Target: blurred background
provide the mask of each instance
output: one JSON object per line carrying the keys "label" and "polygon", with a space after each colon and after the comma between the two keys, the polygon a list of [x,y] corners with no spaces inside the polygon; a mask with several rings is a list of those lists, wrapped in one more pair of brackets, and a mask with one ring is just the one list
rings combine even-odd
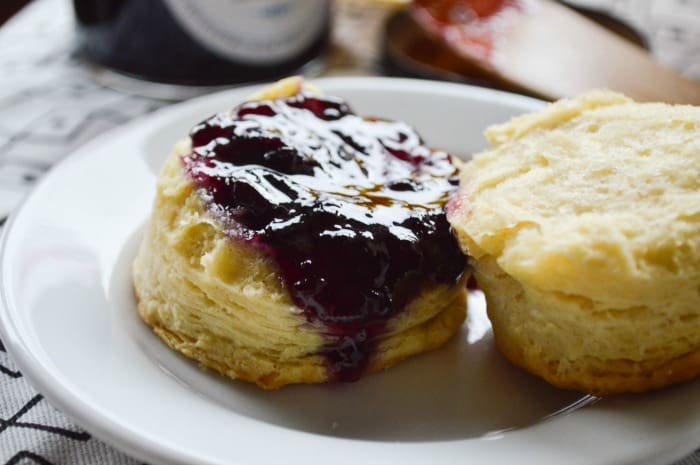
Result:
{"label": "blurred background", "polygon": [[[23,54],[61,56],[88,66],[99,81],[131,92],[175,100],[210,91],[215,87],[268,80],[299,72],[309,75],[328,74],[388,74],[468,82],[545,97],[560,97],[526,87],[517,79],[505,79],[479,51],[488,41],[494,50],[511,23],[524,20],[512,16],[532,16],[560,40],[573,34],[555,25],[555,20],[537,11],[539,0],[338,0],[307,0],[296,2],[273,0],[151,0],[146,2],[129,0],[4,0],[0,5],[0,25],[27,4],[33,4],[9,28],[32,35],[34,40],[13,46]],[[621,38],[648,50],[658,62],[691,78],[700,78],[700,0],[570,0],[559,3]],[[550,44],[538,44],[527,51],[531,64],[535,55],[555,54]],[[147,86],[148,82],[170,83],[171,87]],[[1,59],[21,53],[3,50]],[[141,81],[131,82],[123,77],[138,77]],[[39,45],[47,36],[56,39]],[[39,37],[32,28],[42,29]],[[582,53],[574,48],[570,54]]]}

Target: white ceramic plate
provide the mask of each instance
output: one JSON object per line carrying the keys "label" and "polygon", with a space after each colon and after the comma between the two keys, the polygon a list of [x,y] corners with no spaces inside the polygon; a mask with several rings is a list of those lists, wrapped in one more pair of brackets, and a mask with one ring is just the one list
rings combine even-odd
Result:
{"label": "white ceramic plate", "polygon": [[[156,172],[175,141],[195,123],[214,112],[232,107],[254,90],[248,87],[177,105],[126,126],[81,148],[44,179],[7,226],[1,260],[2,307],[0,314],[3,341],[25,375],[53,403],[100,438],[140,458],[157,463],[206,464],[442,464],[576,464],[669,463],[700,443],[700,384],[694,383],[648,395],[620,397],[594,403],[578,394],[559,391],[509,365],[495,350],[480,295],[472,295],[469,321],[460,334],[442,350],[410,359],[394,368],[352,384],[321,386],[293,386],[269,393],[243,383],[225,380],[170,351],[137,319],[130,281],[130,265],[150,210]],[[345,96],[359,113],[406,120],[416,126],[430,144],[463,156],[484,147],[482,132],[487,125],[542,106],[539,101],[467,86],[405,80],[366,78],[318,80],[317,84],[329,93]]]}

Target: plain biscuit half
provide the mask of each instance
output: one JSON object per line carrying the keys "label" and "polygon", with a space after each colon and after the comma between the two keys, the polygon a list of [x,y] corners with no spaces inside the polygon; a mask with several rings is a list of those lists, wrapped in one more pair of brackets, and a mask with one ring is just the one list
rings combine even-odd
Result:
{"label": "plain biscuit half", "polygon": [[473,259],[476,277],[487,297],[488,309],[498,346],[510,360],[559,387],[580,390],[600,395],[654,389],[696,377],[700,372],[700,123],[700,107],[634,102],[619,94],[597,90],[572,100],[558,102],[537,113],[522,116],[488,130],[487,135],[494,147],[476,156],[463,168],[459,192],[448,207],[448,218],[460,237],[461,246]]}

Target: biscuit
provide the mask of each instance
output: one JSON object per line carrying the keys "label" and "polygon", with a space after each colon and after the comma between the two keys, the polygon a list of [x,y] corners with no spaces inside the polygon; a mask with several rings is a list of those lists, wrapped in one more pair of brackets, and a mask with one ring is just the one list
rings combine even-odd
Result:
{"label": "biscuit", "polygon": [[[371,216],[377,207],[367,206],[363,192],[347,198],[358,200],[344,205],[337,194],[317,191],[305,198],[309,176],[323,176],[316,171],[324,152],[315,159],[293,144],[314,140],[326,127],[324,122],[310,133],[288,126],[295,118],[283,119],[273,135],[283,132],[283,151],[266,131],[270,110],[301,117],[305,125],[316,119],[343,117],[339,112],[349,111],[339,99],[324,100],[317,91],[303,86],[297,77],[262,91],[232,113],[217,115],[194,129],[191,137],[177,144],[160,173],[152,215],[132,270],[140,317],[172,348],[227,377],[252,382],[267,390],[293,383],[317,383],[340,380],[354,380],[367,373],[388,368],[406,357],[439,347],[458,331],[466,316],[465,261],[445,219],[443,204],[409,205],[425,210],[425,219],[445,223],[427,232],[428,238],[410,238],[411,231],[396,224],[396,234],[405,236],[403,243],[378,226],[366,230],[376,235],[376,240],[360,242],[347,239],[354,231],[328,227],[310,239],[303,229],[281,238],[274,232],[316,214],[336,225],[319,206],[322,201]],[[356,296],[353,285],[339,286],[323,295],[322,284],[335,280],[337,274],[323,275],[323,268],[305,285],[301,266],[316,266],[314,260],[339,263],[331,272],[347,275],[370,273],[363,269],[342,270],[344,260],[352,268],[354,255],[384,254],[377,263],[384,269],[372,278],[388,295]],[[393,291],[388,280],[401,253],[383,249],[382,241],[410,249],[418,244],[429,250],[419,256],[428,262],[412,269],[417,278],[399,276],[397,282],[407,288]],[[202,155],[205,145],[196,145],[204,132],[236,127],[232,136],[222,143],[220,133],[213,140],[229,148]],[[224,152],[238,143],[252,140],[275,145],[253,161],[249,145],[243,152]],[[294,262],[283,248],[294,242],[308,242],[309,260]],[[363,303],[343,313],[327,306],[338,296]],[[436,259],[445,256],[452,267],[439,275],[422,271],[425,267],[444,268]],[[435,153],[437,164],[457,176],[446,154]],[[356,157],[339,136],[334,139],[350,162]],[[258,200],[264,186],[264,196],[282,198],[279,204]],[[383,197],[376,200],[387,211],[397,203]],[[215,165],[229,176],[226,183],[218,184],[222,171],[211,173]],[[292,191],[297,192],[306,203],[291,203]],[[397,191],[407,196],[410,185],[396,184]],[[419,144],[412,148],[427,156],[431,153]],[[263,205],[274,209],[273,213],[254,209]],[[290,272],[303,276],[294,282],[289,279]],[[395,306],[388,309],[377,307],[388,301]],[[259,175],[252,184],[238,182]],[[254,135],[239,135],[244,126]],[[303,169],[303,176],[284,177]],[[382,122],[384,132],[394,123]],[[338,235],[336,243],[323,237]],[[424,217],[411,213],[412,222]],[[361,125],[360,117],[346,116]],[[446,249],[436,256],[432,248]],[[321,255],[315,247],[327,247]],[[225,205],[221,198],[236,201]],[[236,155],[237,163],[226,162]],[[371,194],[383,193],[378,187]],[[407,300],[394,303],[390,298]],[[289,214],[296,208],[301,214]]]}
{"label": "biscuit", "polygon": [[448,206],[448,218],[458,234],[463,250],[472,257],[476,279],[486,295],[488,312],[499,348],[511,361],[559,387],[601,395],[651,390],[694,378],[700,374],[700,137],[700,107],[635,102],[614,92],[595,91],[574,99],[560,101],[537,113],[525,115],[489,129],[486,135],[493,145],[463,167],[459,191]]}

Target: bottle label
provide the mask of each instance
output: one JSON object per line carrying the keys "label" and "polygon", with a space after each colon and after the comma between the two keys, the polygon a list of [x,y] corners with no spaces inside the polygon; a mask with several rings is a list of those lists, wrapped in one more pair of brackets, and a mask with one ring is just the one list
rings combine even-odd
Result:
{"label": "bottle label", "polygon": [[290,59],[311,45],[322,32],[328,19],[327,12],[328,0],[164,0],[170,11],[186,32],[202,45],[211,51],[230,60],[248,64],[273,65]]}

